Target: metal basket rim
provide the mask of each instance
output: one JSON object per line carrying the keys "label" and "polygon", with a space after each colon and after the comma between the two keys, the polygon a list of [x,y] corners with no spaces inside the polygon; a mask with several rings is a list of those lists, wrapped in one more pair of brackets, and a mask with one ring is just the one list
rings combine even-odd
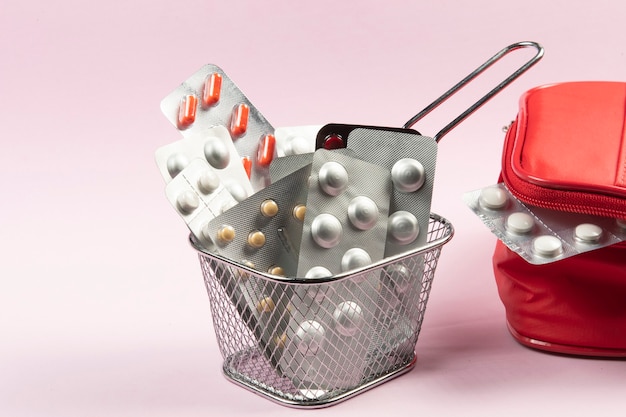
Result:
{"label": "metal basket rim", "polygon": [[442,216],[432,212],[430,212],[430,219],[440,223],[446,230],[445,234],[441,237],[428,242],[424,245],[419,247],[384,259],[363,267],[358,268],[328,277],[314,278],[290,277],[283,277],[260,271],[254,269],[223,256],[219,254],[208,252],[205,248],[201,247],[193,234],[189,234],[188,241],[192,248],[201,256],[207,257],[220,262],[239,269],[262,279],[282,284],[305,285],[310,285],[321,284],[340,281],[368,271],[390,265],[402,260],[419,254],[426,253],[441,247],[450,241],[454,234],[454,228],[451,222]]}

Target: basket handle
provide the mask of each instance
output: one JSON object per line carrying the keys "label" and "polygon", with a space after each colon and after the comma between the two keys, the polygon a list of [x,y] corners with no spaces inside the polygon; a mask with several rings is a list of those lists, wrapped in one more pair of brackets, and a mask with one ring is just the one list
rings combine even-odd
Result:
{"label": "basket handle", "polygon": [[509,45],[500,51],[472,72],[425,108],[406,122],[403,127],[408,129],[440,105],[488,68],[494,64],[503,57],[512,51],[523,48],[532,47],[537,49],[537,53],[528,61],[471,106],[440,130],[434,137],[435,141],[438,142],[450,131],[507,86],[540,60],[544,54],[544,48],[536,42],[524,41]]}

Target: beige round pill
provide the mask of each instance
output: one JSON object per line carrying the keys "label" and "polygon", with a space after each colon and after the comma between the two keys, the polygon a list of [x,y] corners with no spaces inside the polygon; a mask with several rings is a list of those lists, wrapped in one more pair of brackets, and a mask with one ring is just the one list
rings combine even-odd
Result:
{"label": "beige round pill", "polygon": [[273,200],[269,199],[264,201],[261,204],[260,210],[262,215],[266,217],[271,217],[275,216],[278,212],[278,204]]}
{"label": "beige round pill", "polygon": [[[248,279],[249,277],[249,273],[245,271],[238,269],[237,269],[235,273],[235,274],[239,279],[244,280]],[[249,268],[254,269],[255,267],[254,263],[245,259],[241,261],[241,264],[244,265]]]}
{"label": "beige round pill", "polygon": [[285,276],[285,272],[283,268],[275,265],[276,266],[273,266],[268,269],[268,273],[279,276]]}
{"label": "beige round pill", "polygon": [[275,307],[274,301],[269,297],[264,298],[258,302],[256,307],[258,312],[261,313],[269,313],[273,311]]}
{"label": "beige round pill", "polygon": [[232,226],[228,225],[224,225],[218,230],[217,235],[217,240],[224,243],[228,243],[235,239],[235,230]]}
{"label": "beige round pill", "polygon": [[265,243],[265,236],[261,231],[255,230],[248,235],[247,241],[248,245],[254,248],[261,248]]}
{"label": "beige round pill", "polygon": [[294,207],[293,211],[293,215],[295,219],[302,222],[304,219],[306,212],[306,206],[301,204],[299,204]]}
{"label": "beige round pill", "polygon": [[279,336],[275,336],[274,338],[274,342],[275,346],[281,349],[283,349],[286,345],[287,341],[287,337],[286,333],[284,333]]}

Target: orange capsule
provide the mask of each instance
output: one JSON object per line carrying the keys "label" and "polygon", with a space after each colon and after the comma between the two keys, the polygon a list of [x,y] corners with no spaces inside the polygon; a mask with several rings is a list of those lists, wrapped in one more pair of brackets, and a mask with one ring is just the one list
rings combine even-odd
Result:
{"label": "orange capsule", "polygon": [[275,136],[271,134],[268,134],[263,136],[258,145],[257,152],[257,162],[259,165],[264,167],[269,166],[273,159],[275,150],[276,141]]}
{"label": "orange capsule", "polygon": [[215,105],[219,101],[221,92],[222,79],[222,75],[218,73],[213,73],[205,80],[202,102],[203,106],[208,107]]}
{"label": "orange capsule", "polygon": [[242,163],[243,165],[248,178],[249,179],[251,178],[252,162],[252,161],[249,157],[245,156],[246,157],[242,157]]}
{"label": "orange capsule", "polygon": [[236,106],[235,106],[232,112],[230,124],[230,132],[232,137],[235,138],[239,137],[245,134],[247,129],[248,120],[249,114],[249,108],[246,104],[242,103]]}
{"label": "orange capsule", "polygon": [[197,98],[194,94],[190,94],[183,97],[179,106],[178,121],[179,127],[183,128],[187,127],[195,121],[196,113],[197,102]]}

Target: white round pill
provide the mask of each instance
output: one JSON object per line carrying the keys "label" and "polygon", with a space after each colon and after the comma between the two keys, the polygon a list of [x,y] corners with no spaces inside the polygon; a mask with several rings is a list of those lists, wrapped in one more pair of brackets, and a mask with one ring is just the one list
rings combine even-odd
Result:
{"label": "white round pill", "polygon": [[341,268],[342,272],[349,271],[358,268],[366,266],[371,264],[372,262],[370,255],[362,248],[352,248],[345,252],[341,260]]}
{"label": "white round pill", "polygon": [[332,273],[326,268],[322,266],[315,266],[308,270],[305,275],[305,278],[321,278],[328,277],[332,276]]}
{"label": "white round pill", "polygon": [[537,237],[533,240],[532,245],[532,249],[534,253],[538,256],[546,258],[552,258],[557,256],[561,254],[563,250],[561,240],[554,236],[550,235],[545,235]]}
{"label": "white round pill", "polygon": [[330,161],[323,164],[320,168],[318,175],[318,181],[321,189],[327,194],[331,196],[336,196],[342,193],[347,188],[348,182],[348,174],[344,166],[334,161]]}
{"label": "white round pill", "polygon": [[391,170],[391,175],[392,181],[396,189],[401,192],[408,193],[416,191],[422,187],[425,181],[425,170],[422,164],[417,160],[410,158],[404,158],[397,161],[393,166]]}
{"label": "white round pill", "polygon": [[290,136],[287,140],[285,151],[285,155],[297,155],[307,153],[314,151],[310,145],[310,141],[305,138],[301,136]]}
{"label": "white round pill", "polygon": [[360,327],[363,321],[363,313],[361,307],[352,301],[345,301],[338,304],[333,314],[333,318],[335,323],[335,328],[338,333],[344,336],[354,336]]}
{"label": "white round pill", "polygon": [[202,172],[198,178],[197,185],[199,190],[204,194],[209,194],[215,191],[219,186],[220,180],[217,174],[213,170],[207,169]]}
{"label": "white round pill", "polygon": [[582,243],[597,243],[602,236],[603,232],[602,228],[594,224],[584,223],[579,225],[575,228],[574,237],[576,240]]}
{"label": "white round pill", "polygon": [[506,229],[510,232],[516,234],[524,234],[528,233],[533,230],[534,224],[534,220],[532,216],[526,213],[522,212],[511,213],[507,218],[506,223]]}
{"label": "white round pill", "polygon": [[199,207],[199,199],[196,194],[192,191],[186,191],[178,195],[176,202],[178,208],[182,213],[187,214],[191,213]]}
{"label": "white round pill", "polygon": [[495,186],[491,186],[493,187],[488,187],[481,190],[479,198],[479,204],[486,209],[495,210],[503,208],[507,203],[508,199],[507,194],[502,188]]}
{"label": "white round pill", "polygon": [[209,164],[217,169],[223,169],[227,167],[230,161],[230,155],[229,150],[225,143],[218,138],[212,138],[207,141],[204,147],[204,153],[205,157]]}
{"label": "white round pill", "polygon": [[395,243],[402,245],[407,245],[411,243],[416,239],[420,232],[419,223],[416,217],[410,212],[400,210],[395,212],[389,216],[388,223],[388,238]]}
{"label": "white round pill", "polygon": [[319,349],[321,349],[325,339],[325,331],[323,327],[319,322],[312,320],[308,320],[301,323],[295,333],[295,342],[298,349],[304,356],[313,356],[317,354]]}
{"label": "white round pill", "polygon": [[[331,288],[332,287],[327,286],[317,285],[306,285],[306,294],[312,299],[319,303],[321,303],[324,299]],[[326,268],[322,266],[315,266],[310,269],[305,273],[305,278],[320,278],[331,277],[332,273]]]}
{"label": "white round pill", "polygon": [[343,233],[341,222],[334,216],[327,213],[323,213],[314,218],[311,225],[311,235],[315,242],[320,246],[324,248],[331,248],[337,245],[341,240]]}
{"label": "white round pill", "polygon": [[179,153],[176,153],[169,156],[166,162],[166,167],[169,175],[173,178],[179,174],[183,169],[189,165],[189,161],[187,157],[183,154]]}
{"label": "white round pill", "polygon": [[244,200],[248,197],[248,195],[244,187],[240,184],[235,181],[230,181],[225,184],[226,188],[237,202],[240,202]]}
{"label": "white round pill", "polygon": [[358,196],[351,200],[348,207],[348,217],[353,226],[361,230],[368,230],[375,226],[379,216],[379,211],[375,202],[371,199],[365,196]]}
{"label": "white round pill", "polygon": [[411,275],[409,269],[405,265],[397,264],[392,264],[386,268],[386,273],[388,274],[389,278],[393,284],[395,290],[397,294],[405,293],[408,289],[411,282]]}

